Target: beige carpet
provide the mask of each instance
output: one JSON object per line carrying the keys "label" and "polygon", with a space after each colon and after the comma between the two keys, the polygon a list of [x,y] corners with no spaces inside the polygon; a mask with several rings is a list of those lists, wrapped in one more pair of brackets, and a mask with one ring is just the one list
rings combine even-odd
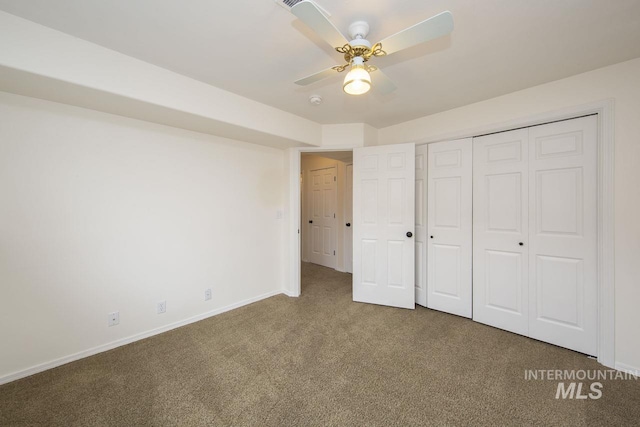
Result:
{"label": "beige carpet", "polygon": [[419,307],[412,311],[351,302],[351,276],[313,265],[303,265],[303,295],[296,299],[280,295],[188,326],[17,381],[0,387],[0,425],[106,425],[121,426],[146,425],[273,425],[281,426],[330,425],[640,425],[640,381],[605,381],[601,400],[555,400],[557,381],[525,381],[525,369],[602,369],[586,356],[449,315]]}

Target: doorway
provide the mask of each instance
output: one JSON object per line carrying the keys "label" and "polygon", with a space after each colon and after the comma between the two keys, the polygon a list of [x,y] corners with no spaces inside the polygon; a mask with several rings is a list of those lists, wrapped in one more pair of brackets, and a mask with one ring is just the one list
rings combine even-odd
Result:
{"label": "doorway", "polygon": [[352,236],[351,227],[352,219],[353,169],[352,150],[347,151],[336,151],[300,153],[300,250],[301,272],[305,264],[325,267],[343,273],[352,273]]}

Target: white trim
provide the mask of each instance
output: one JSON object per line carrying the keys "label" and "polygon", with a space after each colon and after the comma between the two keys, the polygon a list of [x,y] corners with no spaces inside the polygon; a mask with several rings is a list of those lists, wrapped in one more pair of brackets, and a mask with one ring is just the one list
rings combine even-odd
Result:
{"label": "white trim", "polygon": [[621,371],[629,373],[633,375],[638,378],[640,378],[640,368],[634,367],[633,366],[618,362],[616,362],[615,365],[615,369]]}
{"label": "white trim", "polygon": [[[615,356],[615,288],[614,265],[614,171],[615,167],[614,154],[615,143],[614,134],[614,99],[606,99],[590,103],[566,108],[503,122],[484,125],[461,131],[452,132],[413,142],[418,144],[465,138],[522,127],[527,127],[564,119],[568,119],[590,114],[598,114],[599,121],[598,154],[598,255],[598,285],[599,289],[598,300],[599,310],[598,329],[598,362],[610,368],[616,367]],[[300,264],[299,253],[291,253],[289,269],[292,272],[297,270],[297,282],[291,281],[292,286],[296,286],[299,295],[300,287],[299,264]],[[332,148],[303,148],[291,149],[292,157],[299,159],[301,151],[347,151],[354,148],[330,147]],[[299,200],[290,198],[291,211],[295,212],[295,207],[299,208]],[[299,163],[296,170],[292,160],[291,169],[299,174]]]}
{"label": "white trim", "polygon": [[[353,217],[353,190],[351,193],[351,200],[348,200],[346,196],[347,192],[346,190],[348,183],[348,175],[347,170],[350,165],[353,169],[353,160],[349,163],[345,163],[344,174],[343,195],[342,224],[345,224],[347,220],[347,204],[351,204],[351,211]],[[348,269],[346,268],[348,263],[347,255],[347,251],[343,250],[342,256],[342,260],[344,268],[342,272],[348,273]],[[348,238],[346,230],[343,234],[343,249],[347,247]],[[351,261],[353,257],[353,245],[351,245],[352,248]],[[352,264],[350,269],[353,270]]]}
{"label": "white trim", "polygon": [[615,363],[615,284],[614,265],[615,261],[614,232],[614,190],[614,172],[615,168],[614,147],[615,142],[614,125],[614,100],[603,101],[596,109],[599,120],[598,151],[597,155],[598,161],[597,169],[598,177],[597,185],[598,189],[598,211],[597,215],[598,233],[598,279],[599,293],[598,297],[599,309],[598,361],[608,367],[613,367]]}
{"label": "white trim", "polygon": [[301,246],[300,211],[301,208],[300,203],[300,181],[299,177],[301,169],[301,161],[300,150],[295,148],[289,148],[289,207],[288,211],[289,225],[288,232],[289,264],[287,267],[288,274],[288,289],[284,292],[291,297],[298,297],[300,294],[301,273],[300,268]]}
{"label": "white trim", "polygon": [[280,294],[285,292],[277,291],[273,291],[219,308],[176,322],[157,328],[114,341],[69,355],[0,377],[0,385],[4,384],[42,372],[47,370],[119,347],[187,325],[261,300]]}
{"label": "white trim", "polygon": [[286,296],[291,297],[297,297],[300,295],[296,295],[291,292],[288,290],[283,290],[282,293],[283,294]]}
{"label": "white trim", "polygon": [[475,127],[457,131],[448,132],[422,139],[413,140],[417,145],[435,142],[448,141],[448,140],[470,138],[492,133],[513,130],[518,128],[535,126],[561,120],[576,118],[580,116],[592,114],[600,114],[610,108],[613,113],[614,99],[610,98],[590,103],[560,109],[538,114],[531,116],[527,116],[502,122],[480,125]]}

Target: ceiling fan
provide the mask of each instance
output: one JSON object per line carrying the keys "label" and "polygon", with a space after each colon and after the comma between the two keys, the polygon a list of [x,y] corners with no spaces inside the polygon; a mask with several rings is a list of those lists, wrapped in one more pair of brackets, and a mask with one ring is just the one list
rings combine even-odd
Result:
{"label": "ceiling fan", "polygon": [[366,63],[373,57],[389,55],[397,52],[445,35],[453,30],[453,15],[448,11],[443,12],[386,38],[373,45],[366,39],[369,31],[369,25],[364,21],[353,22],[348,29],[351,41],[347,40],[344,36],[325,15],[319,7],[311,0],[303,0],[292,7],[291,12],[339,52],[343,54],[346,64],[338,65],[311,75],[294,82],[302,86],[314,83],[351,67],[344,80],[343,89],[347,94],[358,95],[368,92],[371,87],[371,77],[369,73],[375,72],[376,90],[383,94],[390,93],[396,89],[396,84],[376,67]]}

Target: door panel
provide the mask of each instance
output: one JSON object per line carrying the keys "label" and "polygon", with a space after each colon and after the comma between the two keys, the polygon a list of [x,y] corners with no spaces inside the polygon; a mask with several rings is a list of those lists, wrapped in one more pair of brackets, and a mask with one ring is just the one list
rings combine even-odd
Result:
{"label": "door panel", "polygon": [[491,250],[485,250],[486,287],[484,295],[486,307],[516,315],[521,314],[524,308],[522,279],[523,281],[522,267],[524,258],[522,253]]}
{"label": "door panel", "polygon": [[439,229],[446,228],[450,228],[458,230],[460,228],[461,206],[461,177],[434,178],[432,185],[434,209],[433,227]]}
{"label": "door panel", "polygon": [[433,244],[431,247],[431,256],[434,260],[432,268],[433,272],[434,284],[432,292],[436,295],[452,297],[459,299],[461,298],[460,276],[458,273],[460,269],[461,250],[460,246]]}
{"label": "door panel", "polygon": [[580,327],[583,323],[584,289],[584,279],[582,274],[584,269],[582,260],[558,257],[542,256],[536,256],[537,273],[536,312],[540,320],[558,323],[571,327]]}
{"label": "door panel", "polygon": [[309,208],[311,224],[309,223],[311,240],[308,261],[317,264],[332,268],[335,268],[336,263],[335,256],[335,238],[336,234],[335,223],[336,190],[337,192],[336,177],[336,167],[322,169],[310,171],[310,189],[311,197],[309,197],[311,206]]}
{"label": "door panel", "polygon": [[596,202],[597,186],[597,116],[590,116],[582,118],[533,127],[529,130],[530,180],[529,202],[531,207],[529,260],[531,267],[529,298],[530,326],[528,336],[591,355],[597,354],[597,209]]}
{"label": "door panel", "polygon": [[414,238],[407,236],[408,232],[415,234],[415,168],[414,164],[415,148],[413,143],[389,146],[358,148],[354,150],[353,177],[353,301],[363,302],[407,308],[415,308],[415,257]]}
{"label": "door panel", "polygon": [[415,236],[415,293],[416,303],[425,307],[427,306],[427,254],[426,250],[427,234],[427,209],[426,198],[427,174],[427,164],[428,144],[416,146],[415,166],[416,170],[415,174],[415,227],[416,231]]}
{"label": "door panel", "polygon": [[473,139],[473,175],[474,179],[473,198],[473,287],[474,291],[473,316],[474,320],[524,335],[528,334],[528,171],[528,129],[522,129]]}
{"label": "door panel", "polygon": [[472,280],[471,272],[472,250],[472,153],[471,139],[428,144],[427,194],[427,307],[467,317],[472,315]]}
{"label": "door panel", "polygon": [[536,171],[536,184],[538,195],[536,199],[536,233],[542,235],[567,235],[582,236],[583,227],[582,220],[583,195],[582,186],[582,168],[567,168],[551,170]]}

